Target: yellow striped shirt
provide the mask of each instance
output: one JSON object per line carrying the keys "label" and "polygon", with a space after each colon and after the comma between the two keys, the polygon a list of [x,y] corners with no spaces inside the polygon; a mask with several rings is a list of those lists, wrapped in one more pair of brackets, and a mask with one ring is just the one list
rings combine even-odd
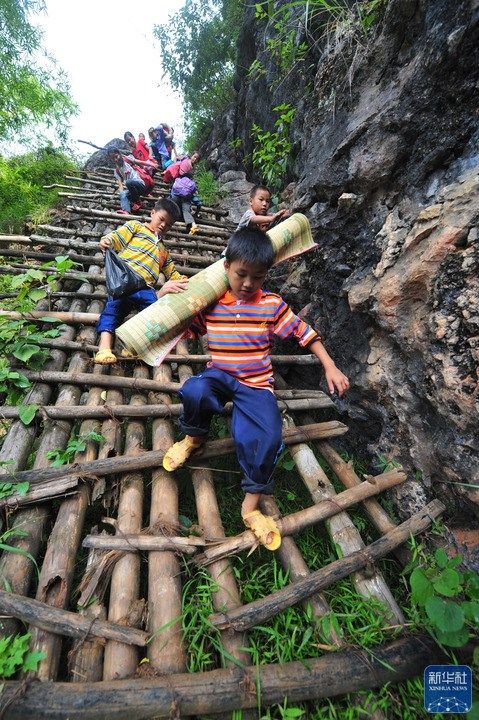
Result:
{"label": "yellow striped shirt", "polygon": [[118,254],[123,259],[129,264],[132,269],[144,279],[148,286],[153,286],[157,284],[160,272],[164,274],[167,280],[177,280],[185,277],[177,271],[168,251],[161,239],[146,226],[138,221],[129,221],[104,237],[111,240],[112,247]]}

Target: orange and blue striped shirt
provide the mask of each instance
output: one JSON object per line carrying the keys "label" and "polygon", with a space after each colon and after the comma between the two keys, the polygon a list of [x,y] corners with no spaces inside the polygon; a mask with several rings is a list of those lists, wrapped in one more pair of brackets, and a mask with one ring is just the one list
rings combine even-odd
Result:
{"label": "orange and blue striped shirt", "polygon": [[111,240],[113,249],[118,252],[119,256],[127,262],[133,270],[143,278],[148,286],[156,286],[161,272],[165,275],[166,280],[178,280],[184,277],[177,271],[168,251],[160,238],[145,225],[138,221],[130,221],[105,236]]}
{"label": "orange and blue striped shirt", "polygon": [[188,332],[189,337],[198,337],[207,333],[208,344],[212,359],[208,366],[223,370],[247,386],[272,389],[273,385],[273,374],[270,353],[274,336],[284,339],[295,337],[303,348],[320,339],[319,335],[306,323],[296,316],[280,296],[260,289],[247,301],[238,300],[229,289],[214,306],[212,306],[196,317]]}

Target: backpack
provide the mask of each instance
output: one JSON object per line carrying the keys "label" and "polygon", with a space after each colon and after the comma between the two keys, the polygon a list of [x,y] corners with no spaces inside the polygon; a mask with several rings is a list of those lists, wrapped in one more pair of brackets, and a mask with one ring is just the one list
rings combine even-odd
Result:
{"label": "backpack", "polygon": [[197,190],[196,182],[187,176],[176,178],[172,188],[172,193],[180,197],[186,198],[194,195]]}

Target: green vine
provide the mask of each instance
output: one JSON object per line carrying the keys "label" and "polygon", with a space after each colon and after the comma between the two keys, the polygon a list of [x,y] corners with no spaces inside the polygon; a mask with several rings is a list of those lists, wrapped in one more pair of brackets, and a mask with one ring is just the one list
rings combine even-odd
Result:
{"label": "green vine", "polygon": [[272,190],[274,196],[280,191],[283,178],[286,172],[291,155],[292,145],[290,138],[290,129],[296,110],[288,104],[282,104],[273,108],[273,112],[280,113],[275,123],[276,131],[266,131],[254,123],[252,129],[252,136],[254,140],[254,146],[252,158],[254,168],[261,177],[263,182]]}

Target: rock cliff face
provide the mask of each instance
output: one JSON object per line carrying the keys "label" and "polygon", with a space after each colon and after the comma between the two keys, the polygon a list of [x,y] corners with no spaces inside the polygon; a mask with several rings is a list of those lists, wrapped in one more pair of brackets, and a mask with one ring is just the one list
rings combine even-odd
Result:
{"label": "rock cliff face", "polygon": [[[237,102],[212,132],[205,149],[222,182],[235,185],[237,211],[247,187],[239,175],[223,175],[228,171],[245,171],[250,180],[257,179],[250,164],[252,123],[273,130],[274,106],[284,101],[298,108],[291,130],[294,156],[283,198],[285,205],[309,215],[319,249],[296,263],[282,279],[282,290],[297,309],[307,304],[308,319],[320,330],[329,349],[353,382],[347,405],[352,436],[367,438],[370,451],[395,456],[416,475],[399,493],[400,507],[422,504],[434,482],[434,494],[453,499],[460,513],[479,508],[479,494],[473,489],[449,485],[442,481],[479,483],[478,378],[479,352],[479,323],[478,176],[479,0],[388,0],[382,19],[366,39],[352,38],[352,29],[340,28],[316,52],[313,64],[301,63],[279,82],[277,68],[264,47],[264,30],[254,18],[254,8],[247,8],[240,39],[236,82]],[[253,80],[246,75],[253,59],[260,60],[265,71]]]}

